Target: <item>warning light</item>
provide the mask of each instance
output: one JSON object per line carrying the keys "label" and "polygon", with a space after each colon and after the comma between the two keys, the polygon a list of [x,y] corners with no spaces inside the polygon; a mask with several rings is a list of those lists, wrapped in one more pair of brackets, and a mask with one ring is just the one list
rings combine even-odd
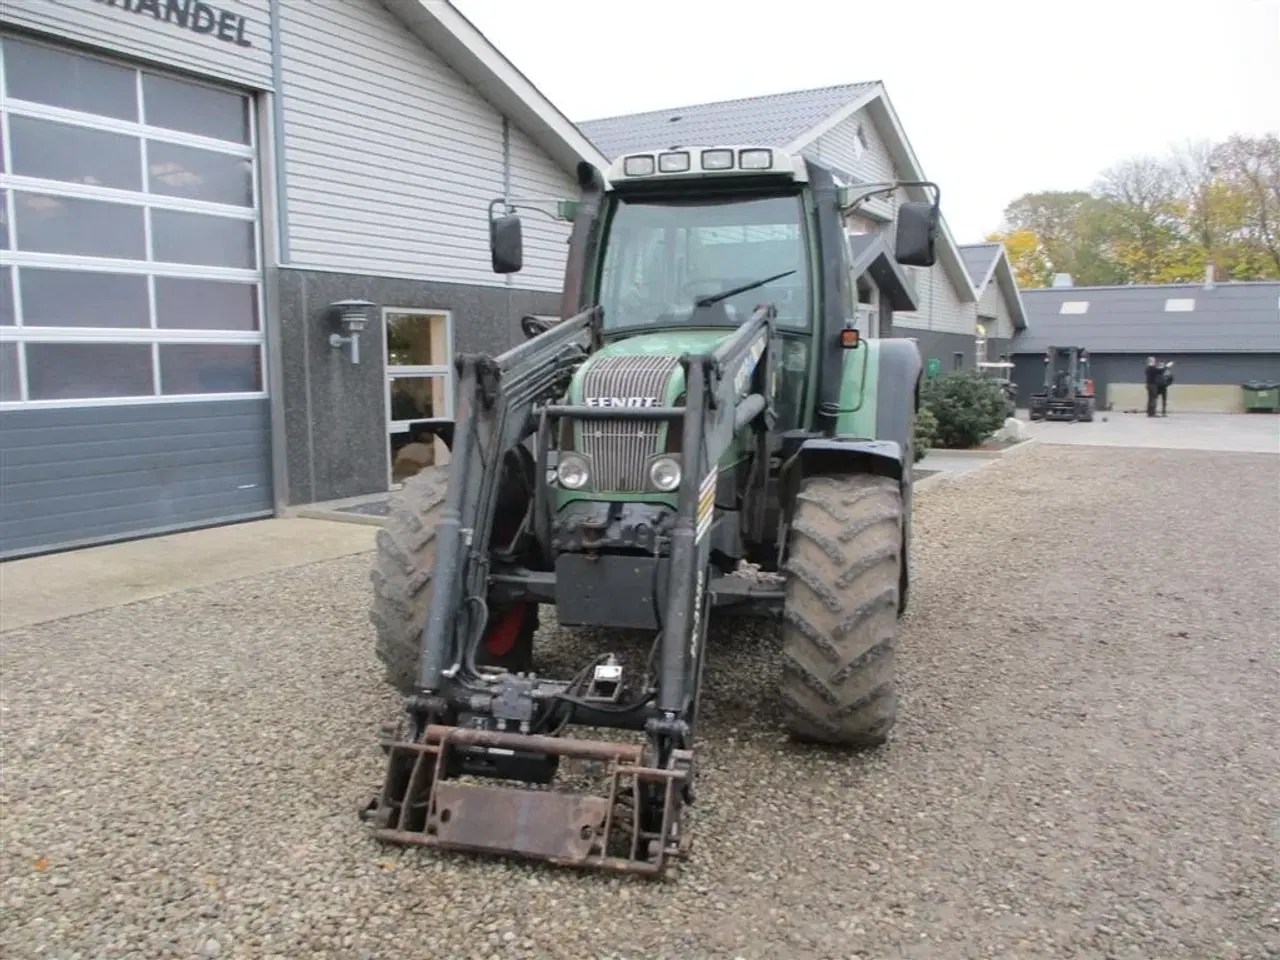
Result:
{"label": "warning light", "polygon": [[840,341],[842,349],[855,349],[859,346],[860,340],[860,336],[859,331],[855,328],[843,328],[840,334]]}

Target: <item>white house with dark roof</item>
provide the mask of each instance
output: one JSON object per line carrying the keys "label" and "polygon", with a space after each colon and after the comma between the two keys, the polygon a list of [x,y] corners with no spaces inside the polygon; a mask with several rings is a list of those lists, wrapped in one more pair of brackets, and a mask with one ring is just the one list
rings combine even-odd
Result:
{"label": "white house with dark roof", "polygon": [[1242,408],[1241,384],[1253,380],[1280,381],[1280,282],[1213,282],[1190,284],[1075,287],[1066,279],[1061,286],[1021,291],[1028,315],[1028,327],[1015,337],[1012,348],[1020,403],[1025,405],[1031,392],[1043,382],[1045,351],[1052,346],[1078,346],[1089,350],[1096,393],[1104,409],[1145,409],[1144,369],[1147,356],[1174,362],[1175,381],[1169,397],[1170,412],[1239,412]]}
{"label": "white house with dark roof", "polygon": [[[847,183],[927,179],[881,83],[866,82],[728,101],[694,105],[580,122],[578,126],[603,154],[613,159],[628,152],[678,145],[728,143],[772,146],[813,157]],[[925,360],[938,359],[944,370],[973,366],[978,294],[944,216],[938,263],[932,268],[904,268],[918,291],[918,311],[894,313],[891,334],[917,338]],[[896,203],[904,199],[930,199],[922,188],[906,188],[893,197],[870,201],[847,221],[850,233],[886,232],[891,249]]]}
{"label": "white house with dark roof", "polygon": [[[294,505],[381,491],[441,450],[417,434],[452,413],[452,353],[515,344],[521,314],[558,314],[568,226],[532,216],[525,221],[525,269],[513,279],[494,275],[489,260],[486,207],[501,195],[576,196],[575,163],[606,164],[599,151],[446,0],[0,0],[0,122],[5,132],[0,178],[0,557],[263,516]],[[334,304],[354,298],[370,302],[354,353]]]}
{"label": "white house with dark roof", "polygon": [[985,339],[986,360],[995,361],[1008,358],[1013,337],[1027,328],[1027,315],[1014,272],[1003,243],[994,242],[961,246],[960,250],[971,280],[978,295],[977,320],[980,340]]}

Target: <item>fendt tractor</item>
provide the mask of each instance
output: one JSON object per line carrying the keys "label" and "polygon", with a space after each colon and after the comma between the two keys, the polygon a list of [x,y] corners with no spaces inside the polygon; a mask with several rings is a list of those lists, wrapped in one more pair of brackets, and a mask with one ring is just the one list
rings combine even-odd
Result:
{"label": "fendt tractor", "polygon": [[[794,738],[864,750],[884,743],[896,715],[894,638],[908,596],[914,426],[922,365],[914,340],[868,338],[855,324],[868,276],[876,281],[885,311],[917,308],[903,265],[930,267],[939,226],[938,187],[922,180],[842,186],[822,164],[772,148],[713,146],[657,150],[620,157],[606,172],[580,163],[577,200],[495,199],[489,213],[492,266],[501,275],[523,269],[522,210],[572,222],[559,322],[522,319],[525,341],[502,355],[459,355],[448,465],[426,467],[398,491],[376,548],[371,615],[387,680],[407,698],[401,722],[383,727],[386,782],[361,815],[381,841],[539,859],[553,863],[661,876],[689,850],[680,815],[694,801],[695,745],[710,617],[736,611],[779,616],[785,649],[779,697]],[[564,679],[539,674],[538,605],[554,606],[559,625],[597,629],[600,655]],[[927,198],[899,202],[893,253],[879,236],[847,236],[844,217],[866,199],[901,188]],[[651,646],[647,668],[624,667],[609,639],[640,631]],[[564,735],[573,726],[630,731],[628,743]],[[598,771],[599,794],[571,789],[588,766]],[[774,576],[741,576],[743,562]]]}

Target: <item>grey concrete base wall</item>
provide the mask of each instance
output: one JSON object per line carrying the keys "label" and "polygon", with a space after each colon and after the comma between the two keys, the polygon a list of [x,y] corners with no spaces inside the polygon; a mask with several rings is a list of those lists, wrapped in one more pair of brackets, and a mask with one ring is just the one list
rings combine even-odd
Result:
{"label": "grey concrete base wall", "polygon": [[287,269],[278,271],[280,334],[283,383],[279,394],[284,406],[285,458],[288,479],[286,503],[295,505],[374,493],[388,489],[388,452],[385,413],[384,331],[379,310],[370,310],[370,323],[360,335],[360,364],[352,365],[348,348],[336,349],[329,344],[329,335],[339,329],[327,306],[341,299],[364,299],[382,307],[451,311],[455,352],[501,352],[520,342],[519,317],[529,313],[558,315],[560,295],[501,287],[487,287]]}
{"label": "grey concrete base wall", "polygon": [[1002,355],[1011,357],[1012,349],[1012,341],[1007,338],[988,338],[987,345],[987,362],[999,362]]}
{"label": "grey concrete base wall", "polygon": [[[1179,384],[1236,385],[1255,379],[1280,380],[1280,352],[1264,354],[1160,354],[1159,359],[1174,362],[1175,392]],[[1095,393],[1100,398],[1106,398],[1109,383],[1143,383],[1145,376],[1146,354],[1091,354],[1091,373],[1095,383]],[[1014,373],[1021,407],[1027,405],[1031,393],[1042,386],[1044,374],[1043,352],[1016,355]]]}
{"label": "grey concrete base wall", "polygon": [[973,335],[940,332],[906,327],[895,323],[890,331],[893,337],[913,338],[917,340],[924,366],[927,372],[929,358],[938,358],[941,362],[941,370],[944,374],[954,369],[954,355],[958,353],[962,354],[962,369],[973,370],[975,365],[975,339]]}
{"label": "grey concrete base wall", "polygon": [[270,514],[273,506],[270,460],[270,423],[267,399],[5,411],[0,417],[0,557],[9,557]]}

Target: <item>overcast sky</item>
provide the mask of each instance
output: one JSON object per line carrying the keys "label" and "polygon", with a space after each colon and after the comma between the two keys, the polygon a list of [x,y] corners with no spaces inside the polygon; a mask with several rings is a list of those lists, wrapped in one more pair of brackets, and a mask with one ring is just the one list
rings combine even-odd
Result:
{"label": "overcast sky", "polygon": [[927,175],[942,185],[945,214],[959,242],[975,242],[998,226],[1005,203],[1028,190],[1087,188],[1102,169],[1127,156],[1162,152],[1185,140],[1280,130],[1280,0],[908,0],[781,0],[452,0],[572,121],[856,81],[882,80]]}

